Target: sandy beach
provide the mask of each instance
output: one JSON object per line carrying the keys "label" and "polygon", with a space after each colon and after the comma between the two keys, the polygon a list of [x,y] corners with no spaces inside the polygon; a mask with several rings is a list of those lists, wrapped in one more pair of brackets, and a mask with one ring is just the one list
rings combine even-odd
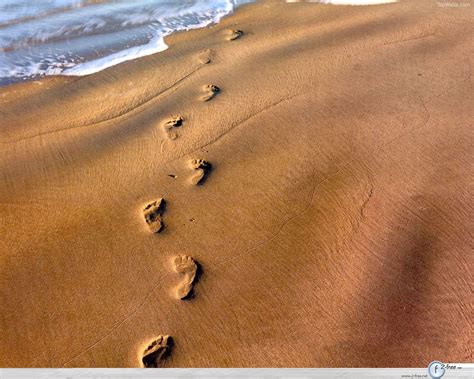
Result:
{"label": "sandy beach", "polygon": [[0,88],[0,367],[424,367],[434,359],[444,362],[472,362],[473,141],[472,122],[472,7],[446,7],[435,1],[423,0],[371,6],[342,6],[270,0],[246,5],[211,27],[176,33],[166,38],[168,50],[82,77],[52,77]]}

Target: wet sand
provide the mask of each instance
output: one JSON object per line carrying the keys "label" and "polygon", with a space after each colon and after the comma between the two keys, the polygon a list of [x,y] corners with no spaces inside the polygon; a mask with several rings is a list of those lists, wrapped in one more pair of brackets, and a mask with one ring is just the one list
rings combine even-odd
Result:
{"label": "wet sand", "polygon": [[0,335],[0,367],[286,367],[425,367],[433,358],[445,362],[472,362],[472,158],[472,9],[439,7],[435,1],[408,1],[395,4],[357,7],[267,1],[245,6],[213,27],[175,34],[165,39],[170,48],[161,53],[122,64],[90,76],[75,78],[50,78],[0,89]]}

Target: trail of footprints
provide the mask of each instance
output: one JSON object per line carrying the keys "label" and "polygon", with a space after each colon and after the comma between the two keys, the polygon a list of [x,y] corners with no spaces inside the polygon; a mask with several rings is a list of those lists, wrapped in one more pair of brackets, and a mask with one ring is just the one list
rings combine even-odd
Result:
{"label": "trail of footprints", "polygon": [[[177,300],[186,300],[193,297],[194,287],[200,272],[200,265],[190,256],[184,254],[175,256],[172,263],[174,270],[180,279],[179,283],[174,289],[174,294]],[[141,354],[141,361],[142,367],[149,368],[156,368],[161,366],[163,362],[170,354],[174,344],[173,338],[168,335],[159,335],[149,342],[144,350]],[[162,232],[165,227],[163,220],[163,215],[165,212],[166,202],[164,198],[159,198],[148,203],[143,209],[143,215],[144,221],[150,233],[157,234]],[[211,171],[212,166],[208,161],[198,158],[194,158],[189,161],[189,165],[192,172],[189,178],[189,182],[194,186],[202,185]],[[164,121],[162,125],[163,132],[169,140],[175,140],[178,136],[177,130],[185,123],[185,119],[180,115],[175,115]],[[202,95],[199,99],[205,102],[212,100],[221,90],[216,84],[207,84],[201,88]],[[207,64],[211,62],[214,54],[212,50],[208,49],[200,52],[197,56],[197,60],[202,64]],[[231,41],[238,39],[244,34],[241,30],[227,30],[225,33],[226,40]],[[168,175],[175,178],[175,175]]]}

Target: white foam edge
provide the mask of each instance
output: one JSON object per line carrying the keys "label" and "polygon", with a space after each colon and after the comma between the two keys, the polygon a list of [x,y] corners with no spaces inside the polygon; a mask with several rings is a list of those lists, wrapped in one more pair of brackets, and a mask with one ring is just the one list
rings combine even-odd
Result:
{"label": "white foam edge", "polygon": [[124,62],[146,56],[166,50],[168,47],[164,41],[164,36],[160,36],[152,39],[146,45],[142,45],[126,49],[110,55],[94,60],[78,64],[61,72],[62,75],[73,76],[80,76],[89,75],[101,71],[105,69]]}
{"label": "white foam edge", "polygon": [[232,12],[233,8],[232,3],[229,2],[227,8],[223,9],[212,18],[200,24],[194,25],[190,27],[185,27],[162,34],[152,39],[146,44],[126,49],[110,55],[108,55],[98,59],[78,64],[73,67],[64,70],[59,74],[69,76],[83,76],[93,74],[121,63],[157,53],[166,50],[169,46],[164,42],[164,38],[174,32],[185,30],[202,28],[212,24],[217,24],[222,17]]}

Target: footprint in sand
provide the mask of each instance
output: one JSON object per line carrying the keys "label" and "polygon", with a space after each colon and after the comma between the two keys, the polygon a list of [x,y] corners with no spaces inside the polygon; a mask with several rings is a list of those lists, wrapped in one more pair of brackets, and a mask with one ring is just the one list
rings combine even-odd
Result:
{"label": "footprint in sand", "polygon": [[163,229],[164,225],[162,221],[162,215],[164,211],[165,204],[165,200],[161,197],[160,199],[152,202],[147,205],[146,206],[143,211],[144,219],[148,226],[149,230],[153,233],[159,233]]}
{"label": "footprint in sand", "polygon": [[210,163],[202,159],[193,159],[190,161],[190,165],[196,172],[191,178],[190,180],[193,185],[197,185],[203,183],[207,176],[211,170],[212,167]]}
{"label": "footprint in sand", "polygon": [[203,87],[203,90],[204,94],[201,98],[202,101],[208,101],[212,99],[212,98],[216,96],[216,94],[220,92],[220,88],[217,86],[212,84],[208,84]]}
{"label": "footprint in sand", "polygon": [[183,300],[191,296],[194,284],[198,270],[198,266],[192,257],[185,255],[178,255],[174,260],[174,267],[176,272],[181,275],[183,279],[179,284],[176,289],[176,295],[179,299]]}
{"label": "footprint in sand", "polygon": [[147,368],[155,368],[159,367],[162,361],[167,358],[170,353],[173,346],[173,339],[168,335],[159,335],[145,350],[143,354],[142,361],[143,366]]}
{"label": "footprint in sand", "polygon": [[225,35],[226,33],[226,39],[229,41],[235,40],[241,37],[244,33],[242,30],[234,29],[230,29],[232,30],[226,30]]}
{"label": "footprint in sand", "polygon": [[202,64],[207,64],[211,62],[213,57],[214,51],[210,49],[206,49],[199,52],[197,56],[198,61]]}
{"label": "footprint in sand", "polygon": [[181,115],[176,115],[171,117],[163,123],[163,129],[165,132],[168,138],[173,140],[177,138],[179,136],[178,135],[175,131],[175,129],[180,127],[183,125],[184,119]]}

